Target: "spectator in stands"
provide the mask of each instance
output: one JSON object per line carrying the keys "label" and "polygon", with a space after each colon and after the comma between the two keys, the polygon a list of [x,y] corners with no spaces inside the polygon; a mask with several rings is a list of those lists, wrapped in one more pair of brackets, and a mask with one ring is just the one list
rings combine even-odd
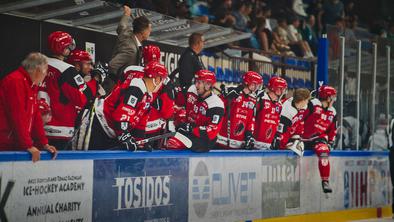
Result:
{"label": "spectator in stands", "polygon": [[289,44],[292,49],[296,54],[298,56],[300,56],[308,58],[313,57],[313,54],[307,42],[303,40],[302,36],[298,31],[298,29],[300,25],[300,21],[297,17],[293,17],[295,18],[292,18],[291,23],[287,28],[287,33],[289,41],[290,41]]}
{"label": "spectator in stands", "polygon": [[39,110],[37,96],[38,90],[38,86],[44,79],[47,74],[48,66],[47,57],[40,53],[30,53],[22,63],[21,67],[7,75],[0,80],[0,117],[1,121],[0,128],[0,150],[26,150],[31,153],[33,162],[40,160],[40,152],[38,148],[42,148],[53,154],[53,158],[56,158],[57,152],[56,148],[48,144],[48,140],[45,135],[41,114]]}
{"label": "spectator in stands", "polygon": [[213,1],[212,4],[211,11],[215,18],[213,22],[213,24],[219,25],[225,27],[231,27],[233,26],[235,22],[235,18],[231,13],[232,4],[232,0],[224,0],[220,1]]}
{"label": "spectator in stands", "polygon": [[287,31],[287,22],[286,18],[282,18],[284,17],[278,19],[278,25],[274,30],[273,34],[274,44],[277,49],[282,53],[286,55],[295,55],[294,52],[291,51],[289,44],[290,42],[288,38]]}
{"label": "spectator in stands", "polygon": [[277,51],[273,43],[273,37],[272,33],[267,27],[266,19],[264,17],[257,19],[257,28],[255,34],[257,38],[260,45],[260,47],[263,51],[270,52],[275,52]]}
{"label": "spectator in stands", "polygon": [[250,15],[252,11],[252,5],[250,2],[244,1],[240,1],[236,7],[236,10],[231,14],[235,17],[235,21],[234,28],[241,31],[245,31],[247,28],[248,23],[250,20],[249,14]]}
{"label": "spectator in stands", "polygon": [[344,13],[344,4],[339,0],[327,0],[323,6],[324,14],[324,20],[326,24],[335,24],[336,20],[335,19],[339,17],[343,18],[345,14]]}
{"label": "spectator in stands", "polygon": [[355,16],[347,17],[346,20],[346,29],[345,27],[344,35],[346,39],[346,43],[347,47],[356,47],[356,44],[357,38],[355,34],[355,30],[357,26],[358,22],[358,17],[354,15]]}
{"label": "spectator in stands", "polygon": [[348,18],[355,16],[356,16],[355,10],[354,9],[354,5],[355,5],[353,1],[349,1],[346,5],[345,9],[344,10],[345,17]]}
{"label": "spectator in stands", "polygon": [[311,4],[308,10],[308,14],[310,15],[314,15],[316,24],[313,27],[313,29],[318,37],[320,37],[322,32],[323,32],[323,15],[324,13],[322,0],[317,0],[312,4]]}
{"label": "spectator in stands", "polygon": [[180,58],[178,62],[179,71],[179,75],[180,85],[182,88],[187,90],[193,83],[194,74],[199,70],[204,69],[204,65],[199,57],[199,54],[202,50],[204,46],[204,41],[202,33],[192,33],[189,37],[189,47],[185,49]]}
{"label": "spectator in stands", "polygon": [[269,30],[271,32],[272,32],[271,21],[270,17],[271,19],[272,12],[271,8],[267,7],[263,7],[265,8],[262,8],[263,16],[265,19],[266,25],[265,23],[265,28]]}
{"label": "spectator in stands", "polygon": [[106,80],[105,88],[107,92],[110,92],[115,82],[119,79],[120,71],[122,68],[131,65],[139,65],[141,61],[141,51],[142,43],[149,38],[152,29],[150,21],[144,16],[141,16],[133,20],[133,31],[129,25],[131,10],[129,6],[124,6],[124,13],[119,23],[117,30],[118,35],[118,39],[116,44],[114,48],[112,58],[109,63],[109,68],[110,76]]}
{"label": "spectator in stands", "polygon": [[339,38],[340,36],[344,36],[345,32],[345,22],[343,18],[339,17],[335,20],[335,27],[331,28],[327,33],[327,37],[330,43],[329,48],[329,55],[331,59],[336,59],[339,57],[340,49],[340,43]]}
{"label": "spectator in stands", "polygon": [[305,21],[304,22],[301,29],[302,30],[301,33],[304,40],[306,40],[310,47],[314,55],[315,54],[317,53],[318,42],[318,39],[314,29],[316,23],[315,16],[313,15],[309,15],[307,20]]}

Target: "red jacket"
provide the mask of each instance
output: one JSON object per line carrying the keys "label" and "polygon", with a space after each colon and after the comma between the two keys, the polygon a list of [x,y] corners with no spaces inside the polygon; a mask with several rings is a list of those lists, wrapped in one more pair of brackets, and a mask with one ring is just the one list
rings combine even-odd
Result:
{"label": "red jacket", "polygon": [[[221,146],[225,148],[235,148],[239,149],[244,147],[247,134],[253,135],[254,130],[255,126],[255,122],[254,111],[256,103],[256,97],[243,93],[242,88],[229,89],[229,93],[223,100],[226,107],[223,124],[219,133],[217,143]],[[230,138],[230,141],[227,139]]]}
{"label": "red jacket", "polygon": [[32,81],[28,73],[21,67],[1,79],[0,82],[0,150],[13,150],[18,149],[23,150],[31,147],[34,145],[40,147],[49,143],[45,135],[41,114],[38,109],[37,96],[37,87],[33,85]]}

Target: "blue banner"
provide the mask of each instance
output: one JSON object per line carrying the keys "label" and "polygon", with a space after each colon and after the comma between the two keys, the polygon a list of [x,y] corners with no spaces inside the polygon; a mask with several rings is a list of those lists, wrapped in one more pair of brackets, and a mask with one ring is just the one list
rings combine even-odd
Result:
{"label": "blue banner", "polygon": [[329,58],[328,55],[329,43],[327,38],[325,37],[327,36],[323,36],[323,37],[319,39],[318,54],[318,58],[317,77],[317,84],[316,86],[318,87],[322,85],[327,85],[328,83],[328,62]]}
{"label": "blue banner", "polygon": [[188,166],[189,162],[187,158],[151,158],[147,159],[94,160],[93,215],[93,221],[113,221],[115,217],[117,221],[187,221],[188,205]]}

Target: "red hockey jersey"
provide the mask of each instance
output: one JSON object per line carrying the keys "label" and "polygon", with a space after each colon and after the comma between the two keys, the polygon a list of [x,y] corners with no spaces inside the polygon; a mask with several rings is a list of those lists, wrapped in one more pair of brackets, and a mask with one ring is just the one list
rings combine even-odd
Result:
{"label": "red hockey jersey", "polygon": [[69,140],[73,136],[75,121],[79,110],[84,107],[88,100],[92,98],[92,93],[85,83],[84,79],[82,77],[73,66],[55,58],[48,58],[48,73],[40,87],[38,95],[39,99],[44,99],[50,105],[52,112],[52,120],[45,125],[46,136],[51,139],[60,139]]}
{"label": "red hockey jersey", "polygon": [[254,147],[258,149],[270,149],[276,134],[280,119],[280,115],[282,108],[282,102],[273,102],[266,92],[263,92],[260,98],[258,98],[257,106],[256,121],[256,127],[254,135],[256,141]]}
{"label": "red hockey jersey", "polygon": [[250,135],[253,135],[255,124],[254,109],[255,111],[256,100],[255,96],[243,94],[242,88],[230,88],[227,96],[222,98],[224,103],[226,107],[223,124],[221,128],[220,132],[218,136],[217,142],[221,147],[228,148],[237,148],[235,149],[243,148],[245,144],[246,135],[244,134],[250,133]]}
{"label": "red hockey jersey", "polygon": [[327,108],[323,108],[320,100],[315,98],[311,100],[308,104],[308,108],[305,121],[304,132],[302,137],[304,141],[325,140],[327,143],[332,144],[334,143],[336,134],[336,126],[337,118],[336,111],[334,107]]}
{"label": "red hockey jersey", "polygon": [[122,85],[118,85],[108,97],[100,100],[95,107],[96,115],[106,134],[111,138],[121,135],[125,131],[129,131],[134,137],[138,137],[133,130],[148,114],[152,100],[152,95],[148,92],[143,79],[139,78],[125,80]]}
{"label": "red hockey jersey", "polygon": [[280,118],[280,122],[278,128],[276,140],[277,148],[282,149],[286,149],[289,141],[292,137],[297,135],[301,137],[304,131],[304,119],[307,107],[307,106],[299,110],[296,108],[293,102],[293,96],[283,103],[282,110]]}

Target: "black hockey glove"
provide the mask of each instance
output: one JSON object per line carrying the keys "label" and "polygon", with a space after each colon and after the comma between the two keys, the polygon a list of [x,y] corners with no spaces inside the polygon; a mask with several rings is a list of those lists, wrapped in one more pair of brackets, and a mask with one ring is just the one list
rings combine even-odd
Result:
{"label": "black hockey glove", "polygon": [[183,123],[179,126],[178,130],[186,133],[191,133],[193,129],[191,124],[189,123]]}
{"label": "black hockey glove", "polygon": [[135,140],[131,135],[129,132],[125,132],[121,134],[123,135],[118,136],[118,139],[120,143],[120,147],[124,149],[127,149],[128,151],[132,151],[132,152],[137,150],[137,145]]}
{"label": "black hockey glove", "polygon": [[255,138],[254,140],[253,136],[250,135],[246,137],[245,142],[245,149],[250,150],[254,148],[255,142]]}

